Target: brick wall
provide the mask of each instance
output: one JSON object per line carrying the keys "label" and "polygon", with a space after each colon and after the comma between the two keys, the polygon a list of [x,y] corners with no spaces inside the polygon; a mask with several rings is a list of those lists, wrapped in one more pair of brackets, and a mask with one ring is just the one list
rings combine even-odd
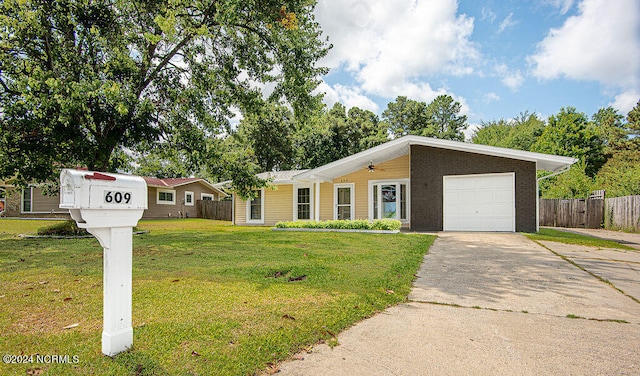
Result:
{"label": "brick wall", "polygon": [[411,229],[415,231],[441,231],[443,227],[443,176],[496,173],[515,172],[516,231],[527,232],[536,232],[536,167],[534,162],[525,161],[424,146],[412,145],[411,152]]}

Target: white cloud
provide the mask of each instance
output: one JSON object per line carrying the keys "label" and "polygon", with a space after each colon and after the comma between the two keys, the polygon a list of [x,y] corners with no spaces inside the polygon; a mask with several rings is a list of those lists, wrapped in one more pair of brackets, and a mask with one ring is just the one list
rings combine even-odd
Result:
{"label": "white cloud", "polygon": [[493,23],[497,17],[495,13],[490,9],[483,7],[481,11],[481,20],[489,20],[490,23]]}
{"label": "white cloud", "polygon": [[[453,0],[435,0],[429,1],[399,0],[395,1],[381,0],[319,0],[316,10],[317,19],[335,47],[321,63],[332,68],[341,67],[352,74],[365,93],[388,97],[419,94],[429,98],[434,92],[428,83],[417,82],[417,78],[443,73],[458,75],[473,73],[472,63],[478,59],[479,53],[469,39],[473,31],[473,18],[457,14],[457,2]],[[403,90],[411,90],[413,94]]]}
{"label": "white cloud", "polygon": [[487,103],[495,102],[500,100],[500,96],[497,93],[493,92],[489,92],[484,95],[484,101]]}
{"label": "white cloud", "polygon": [[533,75],[543,79],[551,79],[563,76],[578,80],[594,80],[608,86],[614,86],[638,91],[640,84],[640,3],[636,0],[583,0],[579,5],[579,15],[569,17],[560,28],[550,30],[547,36],[537,45],[537,53],[528,58],[533,65]]}
{"label": "white cloud", "polygon": [[609,103],[609,105],[618,110],[624,115],[628,114],[629,111],[634,108],[640,99],[640,91],[628,90],[616,96],[613,102]]}
{"label": "white cloud", "polygon": [[356,107],[378,113],[379,107],[377,104],[363,94],[360,88],[356,87],[350,87],[339,84],[334,85],[333,87],[323,81],[316,90],[315,92],[325,93],[323,101],[330,109],[336,102],[342,103],[348,109]]}
{"label": "white cloud", "polygon": [[574,0],[544,0],[543,3],[554,7],[559,9],[561,14],[565,14],[570,10],[574,3]]}
{"label": "white cloud", "polygon": [[513,18],[513,12],[512,12],[500,23],[498,31],[499,34],[506,30],[508,28],[512,27],[518,23],[518,21],[514,21]]}
{"label": "white cloud", "polygon": [[518,70],[512,71],[504,64],[497,64],[494,68],[495,72],[500,76],[502,83],[513,91],[517,91],[520,87],[524,81],[524,77],[522,73]]}

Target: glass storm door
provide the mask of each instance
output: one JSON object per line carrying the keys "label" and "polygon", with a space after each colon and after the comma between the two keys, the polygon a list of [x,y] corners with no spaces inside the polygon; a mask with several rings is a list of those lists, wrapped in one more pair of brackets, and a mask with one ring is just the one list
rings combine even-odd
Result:
{"label": "glass storm door", "polygon": [[348,185],[342,186],[336,186],[335,190],[336,202],[336,219],[341,220],[349,220],[353,219],[353,207],[352,186]]}

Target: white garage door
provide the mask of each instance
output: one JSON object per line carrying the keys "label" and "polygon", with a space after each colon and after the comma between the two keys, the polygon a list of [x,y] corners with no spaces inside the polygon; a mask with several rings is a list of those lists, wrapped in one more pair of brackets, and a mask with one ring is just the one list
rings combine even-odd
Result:
{"label": "white garage door", "polygon": [[506,173],[504,174],[489,174],[454,176],[444,176],[444,231],[515,231],[515,173]]}

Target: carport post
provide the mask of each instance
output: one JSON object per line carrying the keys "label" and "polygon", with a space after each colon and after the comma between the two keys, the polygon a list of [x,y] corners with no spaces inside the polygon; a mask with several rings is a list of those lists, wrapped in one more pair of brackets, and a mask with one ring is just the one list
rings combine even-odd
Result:
{"label": "carport post", "polygon": [[314,218],[315,222],[320,220],[320,180],[316,180],[315,183],[314,193],[315,197],[314,202]]}

